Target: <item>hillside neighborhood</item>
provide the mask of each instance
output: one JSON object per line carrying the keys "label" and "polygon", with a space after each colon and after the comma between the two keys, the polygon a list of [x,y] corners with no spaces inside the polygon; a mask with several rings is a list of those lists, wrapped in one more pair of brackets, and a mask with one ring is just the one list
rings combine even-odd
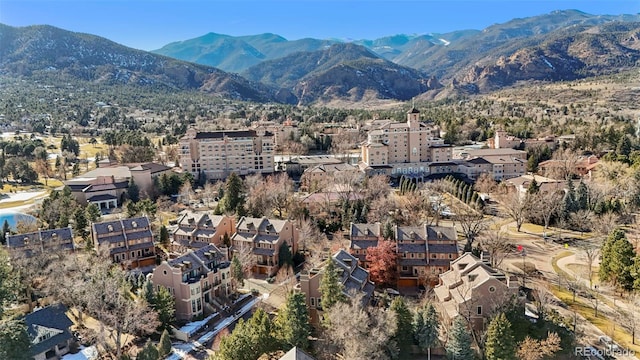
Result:
{"label": "hillside neighborhood", "polygon": [[[302,135],[295,122],[259,123],[246,130],[202,131],[191,127],[177,142],[176,163],[121,163],[108,158],[96,159],[92,170],[77,172],[26,211],[36,217],[5,224],[5,279],[16,278],[17,286],[5,280],[2,289],[16,295],[4,297],[6,311],[15,312],[26,327],[24,350],[34,359],[75,359],[75,353],[88,357],[182,358],[249,359],[280,350],[281,358],[326,358],[334,351],[349,359],[370,358],[395,348],[401,358],[455,354],[461,358],[488,352],[497,331],[508,331],[514,344],[518,336],[528,335],[511,356],[527,359],[542,348],[545,356],[572,357],[580,346],[595,353],[633,354],[633,341],[625,343],[619,332],[629,330],[626,320],[614,331],[594,319],[604,316],[615,324],[618,312],[636,319],[635,296],[619,297],[619,291],[633,293],[637,283],[634,270],[620,270],[616,253],[627,237],[611,220],[619,198],[597,198],[602,161],[596,155],[580,156],[568,153],[574,138],[519,139],[498,128],[488,142],[459,147],[445,142],[446,133],[414,107],[406,113],[406,122],[373,119],[353,133],[348,127],[323,135],[332,138],[332,154],[304,155],[292,151],[290,141]],[[381,332],[363,345],[342,338],[363,325]],[[538,161],[536,173],[531,171],[531,151],[554,151],[560,156]],[[365,324],[341,318],[345,312],[363,311]],[[243,335],[264,343],[259,347],[242,348]],[[597,238],[609,236],[600,250]],[[74,284],[72,288],[60,289],[59,282]],[[633,219],[626,227],[635,234]]]}
{"label": "hillside neighborhood", "polygon": [[[389,36],[375,39],[290,39],[271,33],[237,36],[213,33],[167,44],[152,52],[135,49],[95,35],[70,31],[48,25],[0,26],[0,360],[367,360],[376,359],[457,360],[640,359],[640,151],[640,15],[593,15],[577,10],[560,10],[489,25],[485,29]],[[411,19],[424,4],[416,1],[403,11],[403,26],[414,25]],[[78,12],[95,3],[77,1]],[[162,32],[185,37],[171,30],[169,21]],[[156,16],[145,11],[140,24]],[[263,6],[252,2],[242,13]],[[44,14],[53,5],[39,2]],[[441,15],[427,14],[428,23]],[[161,12],[167,4],[152,4]],[[303,19],[292,16],[282,23]]]}

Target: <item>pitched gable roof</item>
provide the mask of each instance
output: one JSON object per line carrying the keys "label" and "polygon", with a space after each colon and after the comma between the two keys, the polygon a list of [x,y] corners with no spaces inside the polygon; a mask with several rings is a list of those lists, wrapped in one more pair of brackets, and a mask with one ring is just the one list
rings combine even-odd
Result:
{"label": "pitched gable roof", "polygon": [[32,343],[30,347],[30,351],[32,356],[36,355],[49,350],[56,345],[73,337],[68,328],[73,324],[66,314],[67,308],[61,304],[56,304],[41,309],[27,315],[24,318],[28,333]]}
{"label": "pitched gable roof", "polygon": [[293,347],[278,360],[314,360],[316,359],[301,349],[297,347]]}

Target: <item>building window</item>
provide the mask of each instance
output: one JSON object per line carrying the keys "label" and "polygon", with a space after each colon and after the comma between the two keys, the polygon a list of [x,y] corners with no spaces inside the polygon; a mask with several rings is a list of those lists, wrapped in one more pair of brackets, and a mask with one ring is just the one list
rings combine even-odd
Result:
{"label": "building window", "polygon": [[310,302],[311,306],[315,306],[315,298],[311,297],[310,300]]}
{"label": "building window", "polygon": [[477,315],[482,315],[482,306],[477,306]]}

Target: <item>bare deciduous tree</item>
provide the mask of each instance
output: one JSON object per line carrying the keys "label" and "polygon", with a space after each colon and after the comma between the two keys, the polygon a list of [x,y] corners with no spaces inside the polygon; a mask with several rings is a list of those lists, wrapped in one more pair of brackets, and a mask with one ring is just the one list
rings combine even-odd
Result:
{"label": "bare deciduous tree", "polygon": [[551,356],[561,349],[560,345],[561,341],[560,337],[554,332],[548,334],[547,338],[543,340],[535,340],[528,336],[519,344],[519,348],[517,352],[518,358],[521,360],[539,360]]}
{"label": "bare deciduous tree", "polygon": [[472,208],[465,204],[459,203],[454,203],[453,210],[455,214],[453,217],[455,221],[459,224],[465,237],[466,241],[464,251],[469,252],[472,250],[473,243],[477,236],[487,229],[487,221],[482,213]]}
{"label": "bare deciduous tree", "polygon": [[529,208],[528,216],[532,218],[543,222],[545,234],[550,224],[551,220],[561,210],[563,205],[564,191],[541,191],[536,194],[532,194],[533,198]]}
{"label": "bare deciduous tree", "polygon": [[584,244],[586,245],[581,246],[581,250],[584,255],[585,262],[586,267],[585,272],[585,277],[589,282],[589,289],[593,288],[594,266],[595,262],[598,258],[600,250],[597,246],[589,244]]}
{"label": "bare deciduous tree", "polygon": [[496,191],[498,187],[498,183],[494,180],[492,175],[488,173],[481,173],[474,185],[474,189],[478,192],[485,193],[492,193]]}
{"label": "bare deciduous tree", "polygon": [[337,303],[325,314],[330,325],[325,331],[330,344],[336,346],[338,351],[345,359],[356,360],[382,359],[387,357],[388,350],[397,351],[397,346],[392,339],[396,328],[395,311],[386,311],[376,307],[364,307],[361,300],[361,295],[355,295],[349,303]]}
{"label": "bare deciduous tree", "polygon": [[529,196],[522,196],[516,191],[514,192],[508,192],[500,196],[501,204],[506,215],[516,222],[516,228],[519,233],[521,228],[526,218],[529,205]]}
{"label": "bare deciduous tree", "polygon": [[479,244],[481,249],[489,254],[491,265],[494,269],[500,267],[504,259],[511,251],[512,246],[506,232],[500,229],[494,229],[496,230],[485,231],[479,238]]}

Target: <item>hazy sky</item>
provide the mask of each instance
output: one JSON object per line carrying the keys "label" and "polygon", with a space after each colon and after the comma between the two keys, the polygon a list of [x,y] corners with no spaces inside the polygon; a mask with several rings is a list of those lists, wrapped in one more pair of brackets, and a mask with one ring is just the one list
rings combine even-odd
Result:
{"label": "hazy sky", "polygon": [[98,35],[128,46],[145,50],[156,49],[170,42],[189,39],[211,32],[233,35],[249,35],[269,32],[281,35],[288,39],[297,39],[306,37],[352,39],[369,39],[401,33],[410,34],[419,34],[467,29],[482,29],[492,24],[505,22],[513,18],[537,15],[560,9],[576,9],[593,14],[635,14],[640,12],[640,0],[528,0],[417,0],[409,1],[377,0],[264,0],[260,1],[238,0],[0,0],[0,23],[15,26],[49,24],[68,30]]}

